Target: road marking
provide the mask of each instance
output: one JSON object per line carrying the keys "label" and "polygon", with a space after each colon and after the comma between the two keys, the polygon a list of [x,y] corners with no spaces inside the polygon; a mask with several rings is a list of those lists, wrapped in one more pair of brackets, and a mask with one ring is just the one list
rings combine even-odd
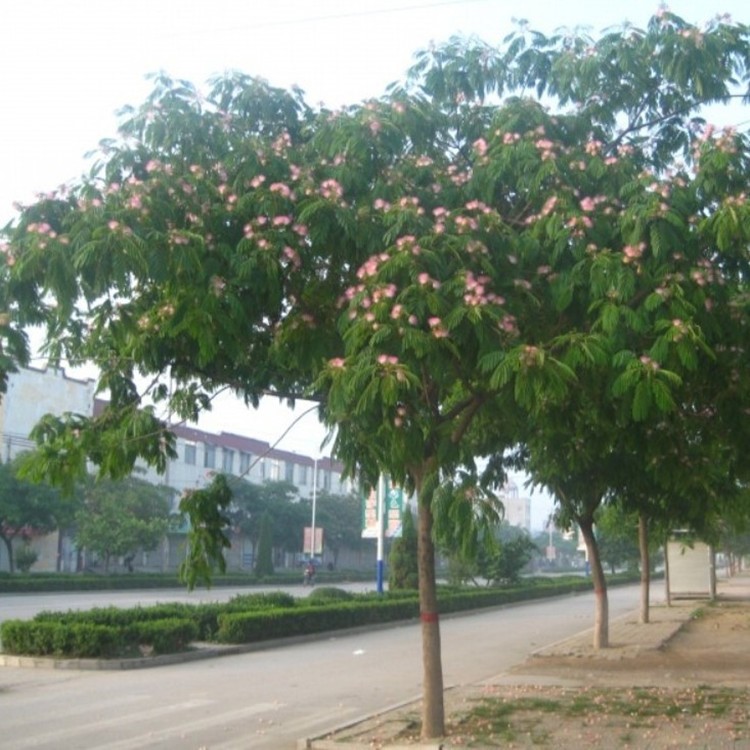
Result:
{"label": "road marking", "polygon": [[[138,750],[169,739],[184,739],[189,734],[217,726],[244,719],[262,713],[277,710],[285,704],[273,703],[260,703],[233,711],[214,713],[209,717],[186,722],[181,722],[177,725],[169,728],[149,732],[133,737],[105,744],[97,744],[97,750]],[[216,745],[212,742],[210,746],[212,750]]]}
{"label": "road marking", "polygon": [[[184,711],[192,711],[198,708],[216,704],[216,699],[195,699],[162,707],[125,714],[121,712],[115,717],[93,722],[88,722],[82,713],[83,725],[69,728],[58,727],[48,732],[31,736],[16,742],[13,747],[19,749],[28,747],[33,748],[52,741],[54,747],[60,747],[61,740],[66,737],[76,738],[86,733],[115,728],[119,728],[132,725],[145,720],[154,719]],[[95,710],[101,710],[98,703]]]}

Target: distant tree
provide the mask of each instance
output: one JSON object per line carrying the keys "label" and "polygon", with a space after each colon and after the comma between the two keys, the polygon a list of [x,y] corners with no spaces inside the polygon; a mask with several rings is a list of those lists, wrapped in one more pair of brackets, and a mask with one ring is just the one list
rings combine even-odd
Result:
{"label": "distant tree", "polygon": [[506,523],[496,525],[489,533],[483,534],[476,548],[469,553],[449,553],[451,569],[457,582],[473,581],[477,585],[481,580],[488,585],[501,585],[516,582],[523,570],[533,558],[538,549],[527,532],[519,528],[511,526]]}
{"label": "distant tree", "polygon": [[301,544],[303,529],[306,520],[309,515],[305,504],[298,501],[296,485],[283,481],[268,481],[262,484],[256,484],[243,480],[227,477],[227,481],[233,496],[228,515],[233,526],[239,529],[248,537],[254,548],[258,546],[261,529],[261,522],[265,513],[269,514],[273,522],[273,546],[289,551],[297,551]]}
{"label": "distant tree", "polygon": [[[554,547],[555,553],[554,559],[550,561],[554,567],[567,567],[572,565],[574,560],[581,558],[577,545],[577,539],[575,534],[564,534],[560,530],[555,528],[550,535],[549,530],[543,531],[536,534],[533,539],[538,551],[538,555],[541,556],[549,545]],[[548,558],[544,555],[545,560]]]}
{"label": "distant tree", "polygon": [[636,569],[639,561],[638,526],[638,513],[624,511],[621,505],[613,502],[600,508],[596,518],[596,534],[602,560],[610,569],[611,573],[615,573],[618,568],[626,567]]}
{"label": "distant tree", "polygon": [[109,570],[110,561],[114,557],[131,555],[140,550],[150,550],[155,548],[169,527],[170,506],[169,499],[170,489],[131,477],[123,480],[89,480],[83,488],[83,507],[76,515],[75,540],[78,546],[96,554],[103,560],[105,570]]}
{"label": "distant tree", "polygon": [[15,571],[15,559],[13,547],[13,541],[18,538],[28,538],[31,533],[48,533],[68,522],[75,500],[62,498],[59,492],[45,483],[37,484],[23,480],[17,475],[19,464],[24,459],[20,458],[8,463],[0,464],[0,539],[6,547],[10,573]]}
{"label": "distant tree", "polygon": [[514,583],[520,578],[521,573],[531,560],[537,548],[527,532],[522,529],[504,524],[497,530],[496,536],[497,544],[487,548],[479,560],[480,564],[479,569],[480,575],[494,585]]}
{"label": "distant tree", "polygon": [[23,573],[28,573],[38,558],[38,554],[28,542],[15,552],[15,561],[16,569]]}
{"label": "distant tree", "polygon": [[270,513],[267,511],[263,513],[260,522],[260,529],[257,547],[256,549],[255,572],[258,576],[266,576],[274,574],[273,557],[273,524]]}
{"label": "distant tree", "polygon": [[362,523],[360,499],[353,495],[342,495],[323,492],[317,497],[316,510],[317,520],[316,524],[324,529],[324,543],[326,548],[332,551],[335,566],[338,564],[338,557],[342,548],[356,548],[362,544],[361,529]]}
{"label": "distant tree", "polygon": [[418,552],[417,533],[410,508],[404,508],[401,536],[393,541],[389,558],[389,571],[388,582],[390,590],[416,590],[418,586]]}

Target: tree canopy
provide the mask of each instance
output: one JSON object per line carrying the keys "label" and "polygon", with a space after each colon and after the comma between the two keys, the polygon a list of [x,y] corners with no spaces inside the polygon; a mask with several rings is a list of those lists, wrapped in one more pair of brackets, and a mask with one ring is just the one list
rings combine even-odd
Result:
{"label": "tree canopy", "polygon": [[55,529],[63,527],[72,520],[76,504],[74,499],[62,497],[59,491],[48,484],[35,484],[19,477],[19,465],[24,458],[20,457],[13,461],[0,464],[0,539],[5,545],[10,571],[14,571],[14,558],[13,539],[28,538],[35,534],[49,533]]}
{"label": "tree canopy", "polygon": [[152,551],[162,540],[169,526],[171,489],[159,486],[132,477],[121,480],[88,480],[82,488],[82,506],[75,515],[75,540],[78,547],[99,556],[107,571],[113,557],[134,557],[138,551]]}

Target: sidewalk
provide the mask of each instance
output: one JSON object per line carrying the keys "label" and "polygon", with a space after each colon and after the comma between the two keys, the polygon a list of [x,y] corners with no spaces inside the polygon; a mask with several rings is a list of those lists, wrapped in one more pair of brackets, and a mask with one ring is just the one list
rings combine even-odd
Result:
{"label": "sidewalk", "polygon": [[[543,660],[547,657],[567,657],[621,660],[634,658],[642,653],[663,648],[706,602],[702,600],[676,600],[669,608],[665,604],[651,605],[649,624],[639,624],[637,611],[611,621],[609,629],[610,647],[596,652],[593,647],[593,628],[587,630],[533,652],[529,657]],[[360,750],[376,747],[386,750],[406,750],[407,746],[395,744],[397,736],[420,721],[421,697],[392,707],[376,715],[357,719],[314,738],[306,738],[299,741],[298,748],[318,750]],[[462,713],[467,705],[473,702],[494,685],[511,685],[524,684],[531,678],[535,684],[562,685],[573,684],[565,679],[504,673],[475,684],[458,686],[447,689],[444,696],[446,717]],[[750,576],[746,573],[730,579],[720,579],[717,601],[750,600]],[[417,745],[408,745],[410,749],[437,750],[451,747],[442,741],[435,740]]]}

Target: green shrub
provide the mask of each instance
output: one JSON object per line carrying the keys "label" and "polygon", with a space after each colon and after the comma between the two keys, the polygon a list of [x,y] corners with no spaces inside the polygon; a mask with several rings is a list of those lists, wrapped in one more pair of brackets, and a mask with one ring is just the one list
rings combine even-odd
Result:
{"label": "green shrub", "polygon": [[37,656],[55,656],[69,658],[108,658],[116,655],[122,651],[124,646],[123,632],[114,627],[87,623],[64,623],[11,620],[3,623],[0,632],[4,651],[13,654]]}
{"label": "green shrub", "polygon": [[247,643],[361,626],[413,618],[418,615],[418,602],[413,599],[390,600],[386,599],[343,602],[336,605],[312,605],[289,610],[279,610],[264,612],[233,613],[220,616],[218,640],[224,643]]}
{"label": "green shrub", "polygon": [[186,619],[172,618],[160,620],[138,622],[126,630],[128,641],[135,642],[141,651],[144,647],[150,647],[155,655],[179,652],[187,649],[190,643],[198,637],[198,627],[196,623]]}
{"label": "green shrub", "polygon": [[279,591],[277,592],[266,592],[246,594],[239,594],[233,597],[228,601],[227,606],[234,610],[245,610],[280,607],[294,607],[298,601],[293,595]]}
{"label": "green shrub", "polygon": [[418,547],[417,532],[411,512],[408,508],[405,508],[402,518],[402,535],[393,541],[389,558],[389,575],[388,582],[389,590],[417,590],[419,585],[418,570]]}
{"label": "green shrub", "polygon": [[146,646],[155,654],[170,653],[183,650],[196,638],[198,629],[195,623],[185,619],[172,618],[159,620],[134,622],[127,626],[120,627],[89,622],[68,622],[11,620],[3,623],[0,631],[4,651],[8,653],[35,656],[50,656],[70,658],[108,658],[138,655],[141,646]]}
{"label": "green shrub", "polygon": [[[196,639],[229,643],[246,643],[415,618],[419,613],[418,595],[413,591],[390,591],[385,594],[354,594],[332,586],[316,588],[307,599],[297,599],[283,592],[237,595],[225,604],[213,603],[200,604],[170,603],[124,609],[114,607],[100,608],[87,611],[41,612],[31,621],[7,620],[0,628],[4,650],[9,653],[48,656],[103,658],[139,654],[143,646],[156,653],[168,653],[184,649]],[[572,575],[567,577],[526,579],[517,585],[480,588],[438,587],[439,608],[441,613],[465,611],[551,596],[558,596],[591,589],[591,579]],[[609,579],[611,585],[632,582],[633,576],[619,575]]]}
{"label": "green shrub", "polygon": [[14,562],[17,569],[24,573],[28,573],[38,558],[38,554],[30,545],[26,544],[25,545],[16,550],[14,556]]}
{"label": "green shrub", "polygon": [[314,588],[307,598],[308,602],[320,603],[329,602],[349,601],[355,598],[355,594],[340,588],[330,586]]}

